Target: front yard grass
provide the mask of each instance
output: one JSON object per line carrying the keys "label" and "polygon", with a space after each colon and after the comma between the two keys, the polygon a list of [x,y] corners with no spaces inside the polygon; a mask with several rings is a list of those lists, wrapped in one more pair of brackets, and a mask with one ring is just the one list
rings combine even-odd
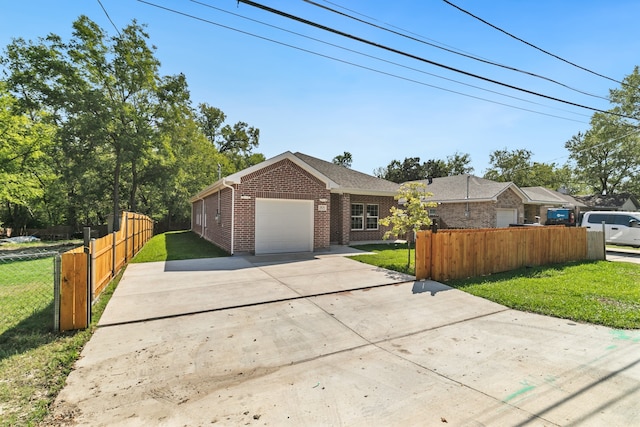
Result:
{"label": "front yard grass", "polygon": [[92,323],[88,329],[59,334],[51,330],[51,320],[53,316],[53,305],[36,312],[28,318],[0,334],[0,426],[30,426],[37,425],[47,416],[49,406],[63,387],[67,377],[79,355],[81,350],[91,336],[108,301],[120,278],[119,275],[101,296],[92,309]]}
{"label": "front yard grass", "polygon": [[131,261],[133,263],[138,263],[162,261],[218,257],[229,256],[229,254],[213,244],[201,238],[194,233],[188,230],[186,231],[173,231],[153,236],[145,245],[142,249]]}
{"label": "front yard grass", "polygon": [[[598,262],[578,262],[527,268],[481,277],[445,282],[450,286],[514,309],[615,328],[632,329],[640,329],[640,265],[621,262],[596,261]],[[405,248],[388,245],[364,245],[355,248],[375,252],[375,255],[359,255],[353,258],[362,262],[414,275],[413,267],[407,272],[406,265],[407,253]],[[400,268],[393,268],[399,264]]]}
{"label": "front yard grass", "polygon": [[[0,313],[0,318],[7,317],[11,322],[0,323],[0,426],[33,426],[43,422],[47,425],[56,425],[59,421],[46,419],[50,406],[65,383],[66,379],[85,344],[89,341],[105,308],[121,277],[122,271],[112,282],[92,307],[92,321],[90,327],[84,330],[62,333],[52,331],[53,302],[44,307],[35,307],[29,316],[18,317],[12,310],[13,299],[19,299],[20,295],[15,292],[2,296],[7,284],[0,279],[0,294],[5,312]],[[222,256],[229,254],[188,231],[166,233],[154,236],[131,262],[145,262]],[[29,267],[16,279],[21,283],[31,282],[30,274],[43,269],[42,263],[51,263],[51,257],[43,260],[29,261]],[[16,246],[9,248],[3,245],[4,250],[16,250],[49,248],[46,243]],[[6,273],[0,265],[0,278],[7,278]],[[52,276],[46,287],[52,293]]]}
{"label": "front yard grass", "polygon": [[407,265],[408,257],[407,244],[395,243],[387,244],[373,244],[352,246],[357,249],[374,253],[376,255],[368,255],[370,254],[351,256],[352,259],[365,263],[411,275],[415,275],[414,256],[414,249],[411,250],[410,261],[409,267]]}

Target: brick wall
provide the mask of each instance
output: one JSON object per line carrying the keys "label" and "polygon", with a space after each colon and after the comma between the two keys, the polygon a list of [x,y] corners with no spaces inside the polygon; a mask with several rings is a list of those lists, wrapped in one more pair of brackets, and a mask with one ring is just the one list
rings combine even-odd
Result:
{"label": "brick wall", "polygon": [[[204,229],[204,237],[226,251],[231,253],[231,205],[232,193],[230,188],[224,188],[219,191],[205,198],[205,215],[206,221],[203,225]],[[217,201],[220,196],[220,203]]]}
{"label": "brick wall", "polygon": [[203,235],[202,216],[201,218],[202,209],[202,205],[203,201],[199,200],[192,204],[192,217],[191,223],[192,227],[192,231],[196,233],[201,236]]}
{"label": "brick wall", "polygon": [[517,213],[518,222],[523,223],[524,219],[524,205],[521,198],[512,190],[508,189],[499,196],[496,202],[468,202],[469,216],[464,215],[467,208],[467,202],[457,203],[445,203],[439,204],[436,210],[438,217],[450,228],[495,228],[497,221],[496,209],[501,208],[506,208],[517,209]]}
{"label": "brick wall", "polygon": [[[236,209],[235,252],[253,252],[255,248],[255,198],[261,198],[309,200],[314,200],[314,249],[329,248],[330,236],[330,216],[331,206],[330,193],[325,184],[289,160],[285,159],[272,165],[268,166],[243,177],[241,182],[236,188]],[[327,205],[327,211],[318,211],[318,205]],[[326,202],[319,201],[326,198]]]}
{"label": "brick wall", "polygon": [[343,244],[347,244],[351,242],[382,240],[385,233],[390,227],[385,227],[379,224],[378,230],[350,230],[351,224],[351,204],[356,203],[360,203],[364,205],[365,216],[364,220],[366,225],[366,205],[371,204],[377,204],[379,219],[385,218],[390,215],[390,207],[397,204],[393,196],[374,196],[350,195],[350,200],[348,206],[346,209],[346,227],[349,231],[349,241]]}

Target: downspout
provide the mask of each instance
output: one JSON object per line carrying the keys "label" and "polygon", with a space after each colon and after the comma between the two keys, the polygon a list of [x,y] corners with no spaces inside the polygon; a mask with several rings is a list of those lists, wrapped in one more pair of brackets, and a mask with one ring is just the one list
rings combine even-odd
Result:
{"label": "downspout", "polygon": [[206,239],[205,232],[205,214],[206,216],[205,207],[205,200],[203,197],[202,202],[202,206],[201,211],[202,209],[201,219],[201,223],[200,225],[201,229],[201,237],[205,237]]}
{"label": "downspout", "polygon": [[468,219],[469,219],[470,215],[469,206],[469,187],[470,175],[467,175],[466,186],[466,203],[465,218]]}
{"label": "downspout", "polygon": [[234,238],[235,220],[234,222],[235,214],[235,190],[233,186],[227,184],[225,179],[223,177],[222,184],[222,185],[226,187],[231,189],[232,193],[231,217],[231,239],[230,252],[232,256],[234,253]]}

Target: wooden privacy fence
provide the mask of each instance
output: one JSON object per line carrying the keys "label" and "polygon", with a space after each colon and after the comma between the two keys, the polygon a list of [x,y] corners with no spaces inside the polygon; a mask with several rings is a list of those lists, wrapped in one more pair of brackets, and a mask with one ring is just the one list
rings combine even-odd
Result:
{"label": "wooden privacy fence", "polygon": [[539,227],[518,227],[494,229],[478,229],[423,231],[418,232],[416,238],[416,280],[429,278],[438,281],[481,276],[515,269],[525,266],[535,266],[572,261],[584,260],[588,258],[587,228],[577,227],[550,226]]}
{"label": "wooden privacy fence", "polygon": [[58,329],[62,331],[86,328],[91,320],[91,306],[93,302],[103,291],[120,270],[144,245],[153,235],[153,221],[145,215],[127,212],[123,212],[119,230],[99,239],[89,239],[90,230],[85,229],[85,246],[63,253],[60,258],[59,283],[56,288],[60,293],[55,297],[59,304]]}

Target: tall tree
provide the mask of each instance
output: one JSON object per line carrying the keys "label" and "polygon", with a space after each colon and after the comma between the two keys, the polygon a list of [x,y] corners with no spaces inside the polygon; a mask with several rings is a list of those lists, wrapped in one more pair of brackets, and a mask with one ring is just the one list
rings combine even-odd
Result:
{"label": "tall tree", "polygon": [[[36,211],[47,208],[42,202],[44,195],[44,188],[51,179],[51,175],[43,161],[51,143],[54,132],[53,127],[44,123],[42,115],[35,114],[31,117],[19,112],[17,108],[17,100],[9,94],[4,83],[0,81],[0,183],[0,223],[16,229],[36,225],[32,222],[37,218]],[[47,216],[51,216],[54,212],[47,212]]]}
{"label": "tall tree", "polygon": [[[590,123],[591,127],[584,133],[579,133],[566,142],[565,147],[569,150],[571,159],[575,161],[577,168],[577,172],[584,182],[588,184],[592,191],[603,194],[609,194],[638,187],[635,183],[640,169],[640,135],[636,123],[631,123],[617,115],[597,112],[593,115]],[[620,88],[610,90],[610,99],[613,105],[612,112],[640,119],[640,72],[637,65],[631,74],[625,77]]]}
{"label": "tall tree", "polygon": [[457,152],[452,155],[447,156],[446,164],[447,168],[447,175],[452,176],[467,174],[473,174],[474,168],[469,165],[471,161],[470,154]]}
{"label": "tall tree", "polygon": [[[148,35],[135,21],[123,29],[119,35],[110,38],[98,25],[84,15],[73,23],[73,39],[66,44],[59,36],[51,35],[34,43],[18,39],[8,46],[6,62],[9,73],[8,82],[21,101],[26,112],[44,108],[58,127],[57,142],[59,149],[54,152],[58,173],[66,181],[67,195],[73,201],[68,212],[69,222],[77,223],[83,210],[103,210],[104,200],[111,199],[111,211],[115,213],[124,205],[135,210],[139,185],[139,170],[156,150],[159,139],[158,126],[164,119],[162,113],[168,110],[162,102],[189,102],[185,84],[175,84],[180,78],[162,78],[159,74],[160,63],[147,43]],[[124,187],[128,191],[127,204],[121,202],[121,191]],[[103,193],[105,183],[110,187],[109,197]],[[167,96],[171,91],[181,91],[184,93]],[[95,180],[87,181],[93,175]]]}
{"label": "tall tree", "polygon": [[502,150],[496,150],[490,154],[490,163],[491,167],[486,171],[484,177],[495,181],[504,182],[513,182],[520,186],[530,186],[529,176],[529,172],[531,161],[532,152],[526,149],[517,149],[510,151],[506,148]]}
{"label": "tall tree", "polygon": [[228,173],[230,173],[240,170],[258,163],[264,160],[264,156],[258,153],[252,151],[259,146],[260,129],[248,125],[246,122],[240,121],[232,125],[225,123],[227,118],[225,114],[219,108],[213,107],[205,103],[201,103],[198,107],[198,115],[197,120],[202,131],[211,144],[215,145],[219,152],[225,154],[236,168]]}
{"label": "tall tree", "polygon": [[381,178],[394,182],[399,183],[410,181],[422,180],[427,178],[425,165],[420,163],[420,157],[413,157],[409,158],[405,158],[403,162],[397,160],[393,160],[385,167],[378,168],[374,171],[374,175]]}
{"label": "tall tree", "polygon": [[335,156],[332,161],[334,164],[346,167],[346,168],[350,168],[352,164],[352,156],[350,152],[345,151],[343,154]]}
{"label": "tall tree", "polygon": [[524,149],[517,149],[510,151],[506,149],[501,150],[497,150],[490,154],[490,163],[492,167],[485,172],[484,178],[500,182],[512,182],[521,187],[526,187],[541,186],[555,190],[559,189],[562,187],[569,189],[576,187],[572,183],[572,174],[568,165],[560,167],[554,163],[531,162],[531,158],[533,154],[531,151]]}

